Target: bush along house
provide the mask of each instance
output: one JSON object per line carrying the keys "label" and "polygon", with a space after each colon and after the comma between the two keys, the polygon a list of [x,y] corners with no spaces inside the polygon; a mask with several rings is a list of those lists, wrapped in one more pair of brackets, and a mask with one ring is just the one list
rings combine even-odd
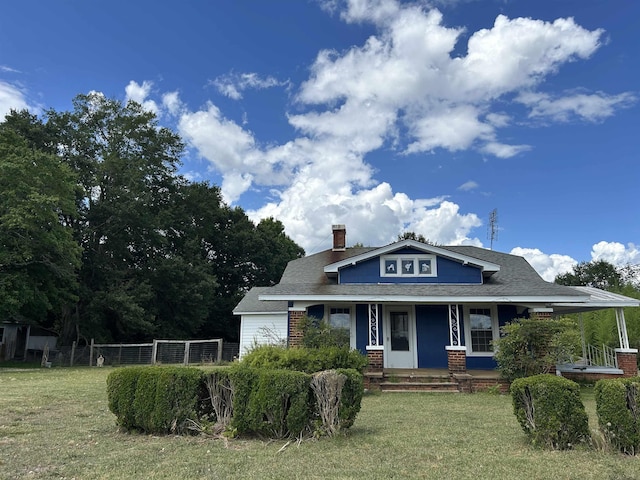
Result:
{"label": "bush along house", "polygon": [[282,342],[297,347],[301,341],[300,320],[305,316],[315,317],[349,330],[351,347],[367,355],[369,360],[367,383],[372,388],[426,390],[441,389],[470,392],[498,384],[505,386],[495,369],[493,341],[499,338],[501,326],[516,318],[550,318],[564,314],[609,308],[615,308],[620,344],[618,349],[594,355],[590,347],[576,364],[557,366],[558,372],[569,377],[592,375],[597,378],[635,375],[637,350],[629,348],[623,307],[640,307],[638,300],[588,287],[569,287],[544,281],[524,258],[472,246],[435,246],[405,239],[382,247],[346,248],[346,231],[344,225],[333,225],[333,248],[290,262],[277,286],[252,288],[233,311],[241,318],[240,339],[240,356],[256,344]]}

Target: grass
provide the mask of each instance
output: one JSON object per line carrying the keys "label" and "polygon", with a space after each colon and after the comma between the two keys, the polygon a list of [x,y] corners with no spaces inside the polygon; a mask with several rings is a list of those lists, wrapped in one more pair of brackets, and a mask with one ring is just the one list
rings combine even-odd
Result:
{"label": "grass", "polygon": [[[640,459],[588,448],[564,452],[544,451],[530,447],[512,412],[510,397],[489,394],[391,393],[365,396],[360,414],[348,434],[337,438],[298,442],[247,440],[222,441],[202,436],[186,437],[171,436],[163,437],[129,434],[119,431],[107,406],[105,380],[111,368],[97,369],[84,367],[28,370],[0,369],[0,479],[120,479],[127,478],[195,480],[200,479],[391,479],[395,478],[508,479],[640,479]],[[591,420],[595,421],[595,406],[592,391],[585,390],[584,399]]]}

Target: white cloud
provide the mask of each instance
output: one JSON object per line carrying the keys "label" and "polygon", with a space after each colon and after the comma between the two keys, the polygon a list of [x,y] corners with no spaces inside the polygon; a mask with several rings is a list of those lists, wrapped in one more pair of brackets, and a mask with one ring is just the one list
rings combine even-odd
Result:
{"label": "white cloud", "polygon": [[27,99],[25,91],[17,86],[13,84],[0,80],[0,121],[3,121],[5,117],[12,109],[17,110],[21,110],[25,109],[30,110],[38,110],[37,107],[30,106]]}
{"label": "white cloud", "polygon": [[[273,215],[283,222],[290,236],[310,253],[326,247],[331,223],[346,223],[350,242],[378,245],[394,240],[400,231],[413,231],[442,244],[482,244],[472,233],[482,223],[474,213],[460,212],[459,206],[443,197],[412,198],[376,177],[376,171],[367,161],[369,153],[382,150],[414,154],[442,149],[453,151],[470,150],[500,158],[509,158],[532,149],[529,145],[512,145],[500,139],[500,129],[519,123],[504,113],[505,104],[533,89],[567,62],[588,58],[599,48],[603,30],[586,30],[569,18],[549,22],[498,15],[493,26],[470,34],[466,55],[451,57],[464,29],[447,26],[438,10],[392,0],[321,1],[321,6],[348,22],[372,24],[376,30],[365,42],[343,51],[321,50],[311,65],[309,76],[294,94],[295,111],[285,113],[295,132],[291,139],[280,144],[259,141],[245,125],[227,118],[213,102],[196,111],[189,111],[175,94],[162,102],[166,109],[179,113],[179,133],[222,177],[222,193],[227,202],[236,202],[245,191],[270,189],[271,201],[248,213],[256,220]],[[272,77],[248,73],[223,76],[211,81],[222,94],[239,100],[246,89],[289,85]],[[546,277],[554,276],[576,262],[563,255],[549,255],[526,253],[543,265]],[[130,93],[147,101],[151,85],[130,83]],[[611,109],[621,108],[623,100],[609,104]],[[465,189],[478,187],[468,182]]]}
{"label": "white cloud", "polygon": [[232,99],[238,100],[243,97],[242,91],[249,89],[256,89],[260,90],[280,86],[289,86],[289,81],[280,81],[271,76],[261,77],[255,73],[232,74],[220,76],[209,82],[217,88],[220,93]]}
{"label": "white cloud", "polygon": [[458,187],[457,189],[463,191],[469,191],[477,189],[480,185],[476,182],[471,180],[469,180]]}
{"label": "white cloud", "polygon": [[127,86],[125,87],[126,99],[134,101],[142,105],[144,109],[152,112],[159,116],[160,113],[160,109],[158,105],[155,101],[148,99],[151,93],[153,86],[153,82],[145,81],[141,84],[131,80]]}
{"label": "white cloud", "polygon": [[528,248],[516,247],[511,250],[511,254],[521,256],[525,258],[544,280],[551,282],[559,275],[571,271],[578,262],[569,256],[557,254],[546,254],[536,248]]}
{"label": "white cloud", "polygon": [[640,250],[634,243],[628,243],[625,247],[622,243],[602,241],[592,246],[591,256],[593,261],[604,260],[616,266],[621,267],[630,264],[640,264]]}
{"label": "white cloud", "polygon": [[601,121],[615,114],[616,109],[629,107],[635,103],[637,99],[632,93],[624,93],[617,95],[608,95],[602,92],[591,94],[572,94],[554,99],[551,95],[531,92],[524,92],[518,96],[517,100],[530,108],[529,117],[549,118],[554,121],[566,122],[577,117],[588,121],[595,122]]}

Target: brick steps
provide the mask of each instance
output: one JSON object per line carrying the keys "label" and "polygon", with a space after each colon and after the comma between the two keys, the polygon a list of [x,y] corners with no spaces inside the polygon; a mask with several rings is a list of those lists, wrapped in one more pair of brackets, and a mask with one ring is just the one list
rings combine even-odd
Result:
{"label": "brick steps", "polygon": [[379,384],[381,392],[410,392],[414,391],[427,392],[443,392],[456,393],[460,392],[458,383],[448,375],[441,375],[416,372],[406,373],[384,372]]}
{"label": "brick steps", "polygon": [[425,392],[440,392],[459,393],[458,383],[449,382],[381,382],[380,386],[381,392],[412,392],[416,391]]}

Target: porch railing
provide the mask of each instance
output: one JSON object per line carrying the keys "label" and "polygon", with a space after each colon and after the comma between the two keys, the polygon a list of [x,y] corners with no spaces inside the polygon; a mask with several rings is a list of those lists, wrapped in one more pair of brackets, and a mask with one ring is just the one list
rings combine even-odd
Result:
{"label": "porch railing", "polygon": [[598,366],[603,367],[618,368],[617,359],[614,349],[603,344],[601,349],[593,345],[588,344],[586,347],[586,364],[589,366]]}

